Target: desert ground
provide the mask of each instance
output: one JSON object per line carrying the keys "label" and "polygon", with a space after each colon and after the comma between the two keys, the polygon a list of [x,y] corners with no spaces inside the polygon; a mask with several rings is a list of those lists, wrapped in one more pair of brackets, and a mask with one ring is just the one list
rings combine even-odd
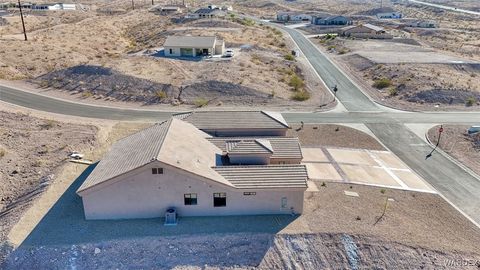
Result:
{"label": "desert ground", "polygon": [[[223,19],[184,19],[185,13],[168,15],[151,12],[148,5],[140,5],[134,10],[124,3],[96,4],[92,0],[87,11],[62,12],[29,12],[25,18],[29,41],[22,41],[20,18],[16,16],[4,16],[7,24],[0,27],[0,38],[2,42],[0,66],[0,80],[20,80],[35,84],[43,92],[63,92],[73,99],[87,101],[130,102],[142,105],[162,104],[196,106],[214,105],[253,106],[281,106],[314,107],[331,103],[331,97],[317,76],[310,71],[305,59],[286,58],[294,44],[282,31],[230,15]],[[202,60],[165,58],[160,48],[168,35],[190,35],[215,36],[226,41],[226,47],[235,49],[236,55],[232,58],[218,58]],[[199,3],[190,10],[201,7],[205,3]]]}
{"label": "desert ground", "polygon": [[471,126],[461,125],[443,125],[443,130],[444,130],[440,136],[440,141],[438,131],[441,126],[436,126],[430,129],[427,134],[430,142],[435,145],[438,141],[439,143],[438,147],[457,160],[469,168],[477,174],[480,175],[480,134],[478,133],[469,135],[466,130]]}

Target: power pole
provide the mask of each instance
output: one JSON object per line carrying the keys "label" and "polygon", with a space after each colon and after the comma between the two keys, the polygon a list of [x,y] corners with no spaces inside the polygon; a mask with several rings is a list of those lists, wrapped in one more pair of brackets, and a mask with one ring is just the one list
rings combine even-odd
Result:
{"label": "power pole", "polygon": [[23,29],[24,37],[25,41],[27,41],[27,37],[24,21],[23,15],[22,8],[20,1],[21,0],[18,0],[19,7],[21,18],[22,25]]}

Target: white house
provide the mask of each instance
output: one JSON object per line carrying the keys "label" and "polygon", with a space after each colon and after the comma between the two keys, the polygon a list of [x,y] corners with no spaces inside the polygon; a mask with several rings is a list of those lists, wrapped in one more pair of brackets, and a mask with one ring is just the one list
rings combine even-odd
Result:
{"label": "white house", "polygon": [[296,12],[278,12],[277,15],[277,21],[288,22],[311,22],[313,16],[308,14]]}
{"label": "white house", "polygon": [[170,57],[199,57],[204,56],[223,55],[225,50],[225,44],[223,40],[219,40],[213,36],[209,37],[197,36],[168,36],[164,44],[164,50],[165,56]]}
{"label": "white house", "polygon": [[[270,153],[271,158],[277,150],[285,153],[287,149],[278,142],[276,147],[268,138],[246,139],[246,143],[238,140],[224,151],[208,140],[214,139],[191,124],[176,118],[169,119],[116,142],[91,173],[77,191],[82,199],[86,219],[118,219],[163,217],[168,209],[175,208],[179,216],[251,215],[258,214],[300,214],[303,210],[304,191],[307,187],[307,175],[306,166],[299,164],[252,164],[252,157],[264,157],[264,153]],[[244,162],[239,154],[231,159],[229,154],[244,153]],[[240,165],[247,161],[251,165]]]}

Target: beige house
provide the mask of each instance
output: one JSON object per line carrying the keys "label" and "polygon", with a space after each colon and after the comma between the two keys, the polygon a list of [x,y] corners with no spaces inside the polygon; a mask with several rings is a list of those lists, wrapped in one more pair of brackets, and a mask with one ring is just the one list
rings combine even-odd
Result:
{"label": "beige house", "polygon": [[285,155],[297,158],[302,155],[299,151],[298,141],[292,140],[288,142],[265,137],[237,139],[222,138],[223,142],[200,130],[193,125],[176,117],[160,123],[118,141],[98,164],[82,185],[77,192],[82,198],[86,219],[115,219],[163,217],[168,209],[174,208],[179,216],[242,215],[267,214],[300,214],[303,210],[304,191],[307,187],[307,172],[305,166],[297,163],[274,165],[271,161]]}
{"label": "beige house", "polygon": [[164,50],[165,56],[174,57],[199,57],[204,56],[223,55],[225,50],[225,44],[223,40],[219,40],[215,37],[191,36],[169,36],[164,44]]}
{"label": "beige house", "polygon": [[342,29],[342,35],[350,37],[363,38],[389,39],[394,37],[393,36],[387,33],[383,27],[376,26],[371,24],[360,24],[353,26],[347,27]]}

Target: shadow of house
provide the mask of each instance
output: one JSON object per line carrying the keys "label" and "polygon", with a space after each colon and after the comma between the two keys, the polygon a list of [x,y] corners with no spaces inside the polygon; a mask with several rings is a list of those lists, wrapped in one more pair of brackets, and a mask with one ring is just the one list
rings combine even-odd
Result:
{"label": "shadow of house", "polygon": [[[202,246],[205,251],[213,252],[223,260],[219,260],[224,264],[240,265],[242,258],[229,258],[229,250],[215,247],[215,241],[238,235],[244,236],[253,235],[250,239],[258,247],[251,255],[254,259],[253,265],[246,265],[250,267],[258,265],[272,244],[275,234],[295,220],[298,216],[282,215],[238,216],[208,217],[180,217],[177,226],[164,226],[163,218],[119,220],[85,220],[81,198],[75,192],[97,165],[93,164],[86,169],[71,185],[42,219],[24,241],[11,255],[3,267],[21,268],[35,265],[36,270],[55,266],[40,258],[45,250],[50,250],[49,256],[54,256],[62,257],[60,252],[53,252],[53,250],[66,250],[67,253],[80,245],[89,247],[93,250],[97,245],[115,246],[112,241],[118,242],[127,241],[127,245],[132,241],[147,237],[158,244],[173,239],[183,239],[187,242],[195,242],[198,237],[207,236],[212,245],[197,242],[197,246]],[[191,264],[203,267],[206,263],[211,265],[211,258],[198,256],[201,258],[191,262],[185,260],[185,265]],[[153,253],[157,258],[165,255],[160,248],[154,250],[147,250],[143,253]],[[83,258],[90,255],[82,252],[83,259],[78,261],[84,263],[89,266],[95,258]],[[180,250],[178,256],[181,256],[181,252],[190,252]],[[144,256],[136,253],[131,256]],[[175,265],[162,265],[169,268]],[[242,243],[230,243],[241,245]],[[140,245],[135,241],[135,245]],[[249,264],[252,264],[251,258]]]}

